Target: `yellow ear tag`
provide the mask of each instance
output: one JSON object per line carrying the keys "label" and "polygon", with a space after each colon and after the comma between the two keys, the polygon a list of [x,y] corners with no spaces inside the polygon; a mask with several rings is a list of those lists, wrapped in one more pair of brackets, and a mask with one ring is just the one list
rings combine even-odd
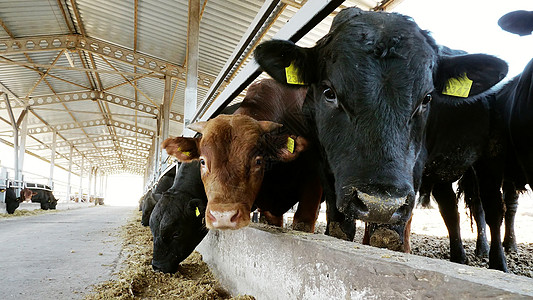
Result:
{"label": "yellow ear tag", "polygon": [[286,77],[287,81],[287,83],[292,84],[305,85],[305,83],[299,78],[298,74],[298,70],[296,66],[295,67],[294,62],[291,62],[290,66],[286,67],[285,70]]}
{"label": "yellow ear tag", "polygon": [[179,147],[176,149],[186,156],[189,157],[191,156],[191,152],[186,151],[182,151],[180,147]]}
{"label": "yellow ear tag", "polygon": [[195,214],[197,218],[200,214],[199,208],[197,207],[196,206],[195,213]]}
{"label": "yellow ear tag", "polygon": [[447,82],[445,87],[442,93],[446,95],[447,95],[466,98],[469,94],[473,81],[468,78],[465,72],[462,77],[456,78],[450,78]]}
{"label": "yellow ear tag", "polygon": [[287,144],[287,148],[290,153],[294,153],[294,146],[295,142],[293,138],[289,137],[288,136]]}

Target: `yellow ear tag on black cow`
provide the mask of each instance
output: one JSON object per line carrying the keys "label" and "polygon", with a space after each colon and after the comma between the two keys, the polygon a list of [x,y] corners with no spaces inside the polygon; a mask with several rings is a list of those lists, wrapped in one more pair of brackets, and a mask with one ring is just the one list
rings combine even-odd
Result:
{"label": "yellow ear tag on black cow", "polygon": [[305,83],[299,78],[298,71],[297,67],[294,64],[294,62],[290,62],[292,63],[287,67],[286,66],[285,71],[287,82],[287,83],[292,84],[305,85]]}
{"label": "yellow ear tag on black cow", "polygon": [[473,81],[468,78],[465,72],[462,77],[456,78],[450,78],[447,82],[445,87],[442,93],[446,95],[447,95],[466,98],[469,94]]}
{"label": "yellow ear tag on black cow", "polygon": [[197,206],[195,209],[195,214],[197,218],[200,214],[199,208]]}
{"label": "yellow ear tag on black cow", "polygon": [[288,136],[287,144],[287,148],[290,153],[294,153],[294,148],[295,142],[293,138],[289,137]]}

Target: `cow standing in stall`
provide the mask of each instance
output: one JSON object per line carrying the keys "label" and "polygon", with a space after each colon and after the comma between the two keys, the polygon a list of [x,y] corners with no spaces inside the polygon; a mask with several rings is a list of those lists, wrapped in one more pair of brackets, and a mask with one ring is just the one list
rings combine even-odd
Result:
{"label": "cow standing in stall", "polygon": [[[408,233],[400,228],[408,228],[416,193],[419,188],[425,161],[424,150],[425,129],[431,100],[436,93],[441,93],[449,80],[461,78],[466,74],[470,78],[484,78],[471,87],[471,95],[478,94],[489,88],[501,79],[506,67],[504,62],[492,56],[479,54],[454,57],[443,56],[432,37],[425,31],[421,30],[411,18],[399,14],[363,11],[357,8],[346,8],[335,17],[330,30],[313,48],[300,47],[289,41],[269,41],[258,46],[255,51],[255,57],[262,69],[279,82],[289,85],[304,84],[309,86],[308,95],[303,107],[311,132],[310,142],[320,145],[324,166],[323,182],[326,193],[326,201],[331,201],[349,219],[358,219],[374,223],[399,225],[397,240],[392,244],[401,244],[404,251],[409,252]],[[378,236],[375,240],[385,239]]]}
{"label": "cow standing in stall", "polygon": [[30,189],[32,192],[31,202],[41,203],[40,204],[40,208],[44,210],[55,209],[56,209],[57,204],[57,200],[51,191],[40,189]]}
{"label": "cow standing in stall", "polygon": [[17,208],[18,208],[20,203],[19,199],[17,199],[14,188],[10,187],[9,187],[4,190],[0,191],[1,192],[5,193],[5,198],[6,210],[8,214],[13,214]]}
{"label": "cow standing in stall", "polygon": [[[503,249],[516,252],[516,238],[514,232],[514,219],[518,204],[518,192],[525,192],[525,185],[531,182],[533,174],[533,160],[531,156],[533,149],[532,136],[529,129],[533,124],[529,105],[533,91],[533,59],[521,74],[517,76],[504,86],[491,93],[472,100],[470,106],[463,106],[464,115],[459,122],[453,122],[449,114],[442,110],[436,110],[440,115],[440,119],[429,117],[436,121],[432,129],[443,134],[435,136],[434,144],[439,148],[448,147],[448,157],[440,153],[441,162],[448,161],[448,165],[437,167],[431,164],[426,165],[425,175],[432,170],[440,170],[442,180],[458,162],[468,161],[468,165],[473,165],[459,182],[460,190],[465,191],[465,201],[477,203],[482,202],[483,208],[476,207],[473,213],[483,231],[485,218],[491,232],[491,241],[489,255],[489,268],[507,271],[507,266]],[[467,261],[460,239],[457,206],[451,187],[451,181],[446,185],[438,184],[433,191],[450,234],[451,260],[463,263]],[[530,34],[533,27],[533,13],[524,11],[516,11],[505,15],[498,22],[502,29],[521,35]],[[502,245],[500,228],[505,216],[505,237]],[[480,240],[479,235],[476,254],[480,254]],[[434,182],[435,178],[431,179],[425,177],[423,181]],[[455,129],[443,125],[452,122]],[[455,132],[462,132],[459,141]],[[472,118],[479,122],[471,125]],[[428,137],[432,131],[428,128]],[[455,152],[449,151],[455,147]]]}
{"label": "cow standing in stall", "polygon": [[300,110],[306,94],[306,89],[291,89],[283,86],[272,80],[262,80],[249,86],[246,97],[233,115],[220,115],[206,122],[193,123],[189,127],[203,135],[197,138],[176,137],[165,140],[162,146],[169,155],[173,155],[183,162],[200,161],[201,174],[208,200],[206,211],[206,227],[212,229],[238,229],[250,224],[250,215],[253,205],[276,216],[280,217],[297,202],[299,206],[294,217],[293,228],[306,231],[313,232],[322,196],[322,190],[318,174],[317,153],[316,148],[305,140],[306,129]]}
{"label": "cow standing in stall", "polygon": [[153,253],[152,266],[154,270],[169,273],[174,273],[178,270],[179,263],[189,256],[195,248],[202,240],[208,232],[204,221],[207,199],[202,181],[200,177],[200,166],[198,161],[189,163],[182,163],[179,167],[172,187],[162,194],[162,198],[158,201],[153,210],[149,221],[150,227],[153,237]]}
{"label": "cow standing in stall", "polygon": [[[533,112],[530,105],[533,100],[533,60],[531,60],[522,73],[514,78],[499,90],[486,96],[489,102],[491,121],[490,156],[484,157],[477,161],[474,166],[476,180],[476,186],[479,190],[479,197],[483,205],[486,220],[491,232],[491,239],[489,257],[489,267],[504,271],[508,271],[501,239],[500,229],[504,216],[508,218],[507,211],[511,210],[513,217],[517,206],[516,191],[526,191],[525,184],[533,184],[533,135],[530,129],[533,124]],[[515,242],[513,233],[506,242],[507,247]],[[508,226],[507,222],[513,222],[506,219],[506,237],[509,235],[507,231]],[[509,198],[516,201],[509,205]],[[503,184],[503,200],[501,190]]]}
{"label": "cow standing in stall", "polygon": [[142,200],[142,204],[139,209],[142,211],[141,224],[144,226],[149,226],[149,222],[151,214],[156,204],[161,198],[163,193],[169,189],[173,185],[174,179],[176,175],[176,166],[175,166],[162,176],[154,187],[147,192],[144,196]]}

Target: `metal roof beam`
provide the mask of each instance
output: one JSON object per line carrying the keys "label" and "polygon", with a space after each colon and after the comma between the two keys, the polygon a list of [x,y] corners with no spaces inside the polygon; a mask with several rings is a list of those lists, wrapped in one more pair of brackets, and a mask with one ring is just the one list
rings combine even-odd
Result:
{"label": "metal roof beam", "polygon": [[[122,96],[114,95],[110,93],[94,91],[80,91],[82,92],[65,93],[53,95],[49,95],[27,98],[28,105],[35,108],[36,107],[53,104],[80,101],[95,101],[96,99],[134,110],[156,117],[159,112],[159,107],[150,104],[142,103],[137,103],[133,100]],[[183,115],[174,111],[170,111],[170,121],[183,122]],[[12,103],[12,108],[24,108],[25,106],[20,103]],[[4,100],[0,100],[0,107],[4,107]]]}
{"label": "metal roof beam", "polygon": [[[340,5],[342,4],[343,0],[308,0],[297,12],[274,36],[273,39],[283,39],[295,42],[299,40],[319,23]],[[220,112],[224,108],[243,90],[258,77],[261,73],[259,66],[254,60],[247,65],[239,73],[205,111],[205,114],[200,108],[192,121],[206,120]],[[209,104],[207,103],[204,108]]]}
{"label": "metal roof beam", "polygon": [[[110,126],[127,131],[142,134],[148,136],[155,136],[155,131],[137,126],[129,123],[113,120],[109,120],[109,124],[100,118],[95,120],[91,120],[65,123],[50,125],[53,129],[59,132],[75,129],[80,129],[89,127],[100,126]],[[30,129],[28,129],[28,133],[33,135],[41,133],[46,133],[50,131],[48,126],[41,126],[37,127],[33,127]]]}
{"label": "metal roof beam", "polygon": [[278,0],[267,0],[263,5],[248,29],[244,34],[232,54],[228,59],[222,70],[218,75],[208,92],[200,107],[190,120],[192,121],[196,120],[199,116],[207,107],[210,104],[211,100],[219,90],[221,85],[228,75],[233,69],[239,59],[247,49],[250,51],[249,47],[253,42],[257,34],[265,24],[269,18],[276,9],[280,1]]}
{"label": "metal roof beam", "polygon": [[[99,55],[134,66],[161,74],[169,75],[185,82],[185,67],[167,61],[136,52],[127,48],[93,38],[70,34],[68,35],[54,35],[33,37],[15,38],[6,38],[0,39],[0,54],[5,55],[10,54],[49,51],[57,51],[67,49],[71,51],[80,50]],[[214,76],[200,72],[198,75],[198,85],[209,88],[216,78]],[[93,69],[73,68],[79,71],[94,71]],[[146,75],[147,76],[163,78],[163,75],[154,74]],[[138,73],[132,73],[135,76],[146,74]],[[104,70],[100,72],[114,73],[113,72]]]}

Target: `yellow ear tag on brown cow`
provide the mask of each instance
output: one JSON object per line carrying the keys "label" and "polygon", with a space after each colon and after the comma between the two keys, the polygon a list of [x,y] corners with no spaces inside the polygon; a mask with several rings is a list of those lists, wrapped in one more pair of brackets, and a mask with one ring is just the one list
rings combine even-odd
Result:
{"label": "yellow ear tag on brown cow", "polygon": [[195,214],[197,218],[200,214],[199,208],[197,206],[195,209]]}
{"label": "yellow ear tag on brown cow", "polygon": [[456,78],[450,78],[447,82],[445,87],[442,93],[446,95],[447,95],[466,98],[469,94],[473,81],[468,78],[465,72],[462,77]]}
{"label": "yellow ear tag on brown cow", "polygon": [[292,84],[305,85],[305,83],[299,78],[298,71],[297,67],[294,64],[294,62],[290,62],[292,63],[287,67],[286,66],[285,71],[287,82],[287,83]]}
{"label": "yellow ear tag on brown cow", "polygon": [[191,152],[186,151],[182,151],[180,147],[178,147],[177,150],[183,154],[188,157],[190,157],[191,153]]}
{"label": "yellow ear tag on brown cow", "polygon": [[287,148],[290,153],[294,153],[294,148],[295,142],[293,138],[289,137],[288,136],[287,144]]}

